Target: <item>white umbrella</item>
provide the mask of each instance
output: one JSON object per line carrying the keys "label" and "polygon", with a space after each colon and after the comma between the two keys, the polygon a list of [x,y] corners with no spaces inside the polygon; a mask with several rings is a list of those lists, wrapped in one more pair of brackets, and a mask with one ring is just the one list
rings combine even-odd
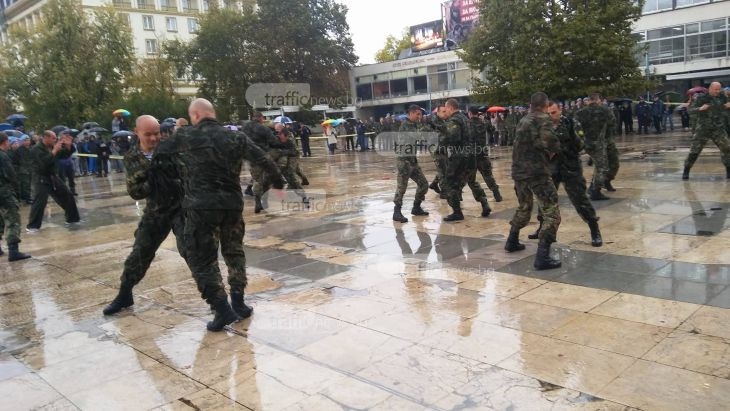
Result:
{"label": "white umbrella", "polygon": [[293,122],[289,117],[283,116],[276,116],[278,117],[274,118],[273,123],[281,123],[286,124],[293,123]]}

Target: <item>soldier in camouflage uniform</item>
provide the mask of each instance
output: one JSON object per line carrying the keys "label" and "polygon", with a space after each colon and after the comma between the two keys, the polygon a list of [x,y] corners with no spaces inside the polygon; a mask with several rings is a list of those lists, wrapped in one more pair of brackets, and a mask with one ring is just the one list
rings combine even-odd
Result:
{"label": "soldier in camouflage uniform", "polygon": [[[271,150],[275,148],[281,148],[281,144],[270,128],[263,125],[264,118],[263,114],[256,111],[253,115],[252,120],[245,125],[242,130],[260,149],[269,154],[273,161],[277,161],[279,158],[272,155]],[[259,213],[264,210],[264,206],[262,202],[262,196],[270,187],[273,180],[279,176],[268,176],[261,167],[255,164],[251,164],[251,173],[253,181],[252,191],[255,198],[255,213]]]}
{"label": "soldier in camouflage uniform", "polygon": [[415,216],[424,216],[430,214],[421,208],[421,204],[428,189],[428,183],[417,161],[416,145],[421,138],[421,133],[430,130],[427,125],[421,123],[423,112],[420,106],[412,105],[407,110],[407,119],[401,123],[399,131],[399,143],[395,148],[395,154],[397,158],[397,187],[394,199],[393,221],[404,223],[409,220],[401,214],[402,203],[404,194],[407,188],[408,180],[412,179],[417,185],[417,187],[411,214]]}
{"label": "soldier in camouflage uniform", "polygon": [[[445,199],[446,197],[446,190],[442,183],[448,162],[448,155],[447,148],[440,145],[441,138],[439,138],[439,142],[431,153],[432,159],[436,168],[435,169],[436,175],[428,187],[439,194],[440,198]],[[443,134],[445,130],[445,122],[441,118],[445,109],[444,104],[438,104],[436,108],[436,116],[429,116],[431,128],[441,134]]]}
{"label": "soldier in camouflage uniform", "polygon": [[[184,257],[182,238],[184,223],[182,219],[181,201],[183,196],[182,185],[178,177],[170,155],[155,154],[161,135],[161,126],[153,116],[143,115],[136,119],[135,133],[138,143],[125,153],[123,161],[125,166],[127,191],[134,200],[146,199],[146,205],[141,219],[135,231],[135,240],[131,252],[125,261],[120,281],[119,295],[103,310],[103,315],[112,315],[134,304],[132,290],[144,277],[160,245],[172,231],[176,237],[179,253]],[[175,123],[164,124],[167,133],[171,133]]]}
{"label": "soldier in camouflage uniform", "polygon": [[519,122],[513,152],[512,176],[519,205],[510,223],[511,229],[504,249],[509,252],[524,250],[525,246],[519,242],[519,231],[529,223],[533,205],[533,195],[536,199],[543,215],[543,228],[539,234],[539,244],[533,267],[539,270],[561,267],[560,261],[550,258],[550,245],[556,241],[557,230],[561,220],[556,189],[551,177],[549,158],[560,152],[560,143],[554,132],[549,116],[545,113],[549,99],[545,93],[539,92],[531,95],[530,112]]}
{"label": "soldier in camouflage uniform", "polygon": [[[467,117],[459,109],[458,102],[454,99],[448,99],[444,105],[444,110],[438,112],[438,116],[445,121],[444,132],[439,146],[447,148],[449,155],[448,163],[444,177],[444,182],[447,202],[452,209],[452,214],[445,217],[443,221],[458,221],[464,219],[460,204],[461,198],[461,191],[468,181],[471,168],[469,163],[474,164],[473,155],[469,146],[471,140]],[[487,197],[482,190],[483,198]]]}
{"label": "soldier in camouflage uniform", "polygon": [[[20,218],[18,210],[17,194],[19,190],[17,177],[10,158],[6,153],[10,148],[10,143],[8,137],[5,133],[0,132],[0,223],[2,223],[2,228],[0,231],[0,239],[6,233],[6,241],[8,245],[8,261],[12,262],[29,258],[32,256],[19,252],[20,234]],[[4,253],[0,249],[0,255]]]}
{"label": "soldier in camouflage uniform", "polygon": [[725,128],[725,121],[729,114],[730,103],[721,91],[721,84],[718,82],[712,82],[708,90],[708,93],[698,97],[690,110],[691,115],[697,118],[696,128],[693,137],[689,155],[685,161],[682,179],[685,180],[689,179],[690,170],[708,141],[712,140],[720,150],[722,161],[726,168],[726,178],[730,180],[730,145]]}
{"label": "soldier in camouflage uniform", "polygon": [[478,109],[475,106],[469,109],[469,118],[470,132],[473,137],[476,166],[476,170],[470,175],[469,182],[470,188],[476,180],[476,171],[479,171],[488,187],[493,193],[496,202],[501,202],[502,198],[498,185],[493,175],[491,162],[489,159],[488,145],[486,140],[487,136],[487,123],[480,117]]}
{"label": "soldier in camouflage uniform", "polygon": [[[244,289],[247,283],[246,272],[246,261],[243,247],[244,223],[242,218],[243,196],[239,180],[242,164],[244,158],[261,168],[264,173],[274,177],[274,188],[283,188],[283,180],[276,164],[245,133],[228,130],[217,121],[214,108],[208,100],[199,98],[192,101],[188,110],[192,125],[178,130],[158,152],[174,154],[184,189],[184,196],[182,205],[185,224],[183,238],[186,259],[201,295],[216,312],[214,319],[206,325],[209,331],[220,331],[227,325],[251,314],[252,309],[244,303]],[[232,303],[229,305],[218,262],[219,245],[228,269]]]}
{"label": "soldier in camouflage uniform", "polygon": [[19,140],[21,145],[15,149],[11,158],[17,174],[19,185],[19,201],[23,201],[27,204],[32,204],[31,190],[32,176],[32,164],[30,156],[30,137],[27,135],[23,135]]}
{"label": "soldier in camouflage uniform", "polygon": [[276,163],[284,179],[286,179],[288,188],[294,190],[295,194],[300,197],[305,208],[309,208],[309,201],[303,189],[303,180],[299,181],[300,173],[298,161],[300,153],[297,148],[293,134],[287,130],[285,126],[280,124],[275,124],[274,131],[282,148],[275,148],[271,151],[278,153],[271,158],[276,158]]}
{"label": "soldier in camouflage uniform", "polygon": [[504,145],[513,145],[515,137],[516,131],[517,126],[520,120],[520,115],[519,115],[516,107],[512,108],[506,117],[503,122],[506,136]]}
{"label": "soldier in camouflage uniform", "polygon": [[[560,142],[560,150],[550,162],[552,179],[557,189],[562,182],[566,192],[576,211],[588,225],[591,233],[591,242],[593,247],[601,247],[602,239],[595,210],[588,198],[586,192],[586,181],[583,175],[580,154],[584,147],[581,127],[578,122],[562,115],[560,105],[554,102],[550,102],[547,112],[553,123],[554,131]],[[542,212],[538,209],[538,218],[540,225],[535,233],[528,235],[529,239],[538,239],[543,223]]]}
{"label": "soldier in camouflage uniform", "polygon": [[[576,112],[575,118],[582,126],[585,136],[585,152],[591,156],[594,166],[594,173],[592,182],[588,191],[591,200],[607,200],[610,199],[600,192],[605,186],[609,175],[608,152],[608,143],[609,137],[613,132],[615,125],[615,120],[611,110],[603,106],[600,94],[595,93],[590,96],[588,105]],[[616,172],[617,170],[617,158],[616,160]]]}

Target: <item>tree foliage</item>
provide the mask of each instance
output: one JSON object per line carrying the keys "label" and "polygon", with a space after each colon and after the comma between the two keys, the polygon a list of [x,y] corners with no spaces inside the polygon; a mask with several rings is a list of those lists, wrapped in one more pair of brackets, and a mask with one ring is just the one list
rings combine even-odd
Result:
{"label": "tree foliage", "polygon": [[375,59],[377,63],[381,63],[396,60],[402,51],[412,47],[411,38],[408,28],[404,28],[400,38],[390,35],[386,36],[385,45],[375,53]]}
{"label": "tree foliage", "polygon": [[29,126],[47,127],[57,124],[75,125],[88,120],[107,121],[113,107],[122,100],[125,87],[124,79],[130,75],[134,58],[131,33],[126,24],[111,7],[96,9],[92,18],[86,15],[79,0],[51,0],[44,6],[42,23],[29,30],[17,27],[11,31],[13,46],[0,50],[0,88],[8,98],[22,108],[29,117]]}
{"label": "tree foliage", "polygon": [[176,93],[174,81],[175,75],[172,63],[165,59],[157,57],[137,61],[134,66],[134,73],[130,78],[128,84],[132,91],[125,97],[124,107],[136,115],[143,114],[151,115],[161,120],[168,117],[180,117],[187,116],[188,101],[180,98]]}
{"label": "tree foliage", "polygon": [[629,0],[548,0],[481,0],[480,5],[480,21],[469,41],[465,45],[461,58],[473,68],[484,72],[484,78],[476,81],[471,93],[478,99],[500,104],[524,102],[536,91],[545,91],[551,98],[565,99],[583,96],[596,91],[611,96],[634,95],[645,89],[646,83],[635,59],[637,47],[636,39],[631,35],[631,25],[641,16],[641,3]]}
{"label": "tree foliage", "polygon": [[188,44],[177,42],[165,44],[163,48],[165,54],[175,65],[178,70],[203,79],[199,90],[200,94],[214,102],[221,117],[225,118],[235,112],[242,118],[247,117],[245,111],[249,108],[244,100],[246,90],[251,84],[275,82],[308,83],[314,96],[323,97],[336,97],[344,95],[349,88],[348,72],[357,60],[355,56],[346,18],[347,8],[331,0],[271,0],[259,3],[255,11],[246,5],[242,11],[227,8],[210,10],[208,14],[201,16],[198,36]]}

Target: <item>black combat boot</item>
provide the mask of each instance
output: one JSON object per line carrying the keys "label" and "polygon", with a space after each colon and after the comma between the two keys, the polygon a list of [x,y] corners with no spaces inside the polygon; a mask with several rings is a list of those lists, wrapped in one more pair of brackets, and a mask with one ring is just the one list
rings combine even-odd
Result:
{"label": "black combat boot", "polygon": [[411,214],[415,216],[425,216],[429,215],[429,213],[421,208],[421,201],[414,201],[412,211],[411,209]]}
{"label": "black combat boot", "polygon": [[22,253],[19,250],[18,243],[14,243],[16,244],[8,244],[8,261],[11,262],[31,258],[31,255]]}
{"label": "black combat boot", "polygon": [[434,181],[430,183],[429,188],[436,192],[436,193],[441,193],[441,189],[440,189],[438,184],[436,180],[434,180]]}
{"label": "black combat boot", "polygon": [[730,167],[726,167],[726,179],[730,179]]}
{"label": "black combat boot", "polygon": [[509,234],[507,241],[504,247],[507,252],[511,252],[520,251],[525,249],[525,245],[520,243],[519,242],[519,229],[512,227]]}
{"label": "black combat boot", "polygon": [[612,185],[610,181],[608,181],[605,183],[605,187],[607,191],[611,192],[615,192],[616,190]]}
{"label": "black combat boot", "polygon": [[301,176],[301,183],[303,186],[310,185],[310,183],[306,176]]}
{"label": "black combat boot", "polygon": [[534,266],[536,270],[540,270],[553,269],[561,267],[561,261],[550,258],[550,242],[544,238],[539,241],[537,252],[535,257]]}
{"label": "black combat boot", "polygon": [[591,245],[594,247],[601,247],[603,243],[602,242],[602,237],[599,228],[597,220],[593,220],[588,223],[591,234]]}
{"label": "black combat boot", "polygon": [[5,254],[0,244],[0,256],[4,255]]}
{"label": "black combat boot", "polygon": [[600,188],[597,189],[592,183],[588,190],[588,192],[590,200],[595,201],[609,200],[610,198],[602,194]]}
{"label": "black combat boot", "polygon": [[260,197],[256,197],[255,200],[255,207],[254,212],[257,214],[264,210],[264,208]]}
{"label": "black combat boot", "polygon": [[542,217],[538,217],[539,225],[537,229],[534,233],[528,234],[528,239],[538,239],[539,237],[539,235],[543,225],[543,221]]}
{"label": "black combat boot", "polygon": [[393,207],[395,208],[394,209],[393,216],[393,221],[404,223],[408,222],[408,219],[402,215],[401,208],[400,204]]}
{"label": "black combat boot", "polygon": [[254,194],[252,190],[252,185],[248,185],[244,192],[244,194],[250,196],[254,196]]}
{"label": "black combat boot", "polygon": [[493,191],[492,189],[495,202],[501,202],[503,199],[501,194],[499,190],[499,188],[495,188]]}
{"label": "black combat boot", "polygon": [[455,204],[450,204],[452,208],[452,214],[449,215],[443,218],[443,221],[447,222],[464,220],[464,217],[460,207],[460,203],[459,202],[455,202]]}
{"label": "black combat boot", "polygon": [[215,310],[215,315],[213,320],[207,323],[206,328],[210,331],[216,332],[223,330],[225,326],[240,320],[239,316],[232,310],[231,306],[225,298],[223,300],[212,305]]}
{"label": "black combat boot", "polygon": [[120,311],[125,308],[132,306],[134,303],[132,291],[132,286],[121,284],[118,294],[112,302],[102,310],[104,315],[111,315],[116,313]]}
{"label": "black combat boot", "polygon": [[481,215],[483,217],[488,217],[491,213],[491,209],[488,204],[488,202],[486,198],[485,198],[480,201],[480,202],[482,206],[482,210]]}
{"label": "black combat boot", "polygon": [[685,165],[682,176],[682,180],[688,180],[689,178],[690,171],[690,167],[686,167]]}
{"label": "black combat boot", "polygon": [[245,304],[244,301],[244,293],[237,291],[231,291],[230,295],[231,299],[231,306],[234,312],[242,319],[248,318],[252,315],[253,309],[252,307]]}

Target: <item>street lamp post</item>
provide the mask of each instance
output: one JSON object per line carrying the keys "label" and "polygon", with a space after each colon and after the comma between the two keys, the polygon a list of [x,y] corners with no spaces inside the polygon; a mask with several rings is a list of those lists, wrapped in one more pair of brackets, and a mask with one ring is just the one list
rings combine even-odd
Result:
{"label": "street lamp post", "polygon": [[650,92],[648,86],[649,81],[650,77],[650,67],[648,55],[648,51],[646,51],[645,54],[645,75],[647,84],[646,97],[646,101],[650,101]]}

